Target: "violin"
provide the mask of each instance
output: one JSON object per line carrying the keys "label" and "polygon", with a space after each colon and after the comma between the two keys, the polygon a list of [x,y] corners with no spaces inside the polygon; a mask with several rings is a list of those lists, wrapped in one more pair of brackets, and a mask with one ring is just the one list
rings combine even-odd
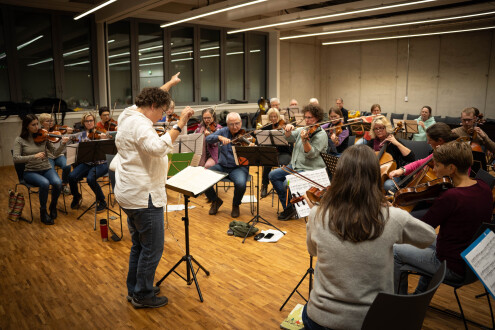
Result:
{"label": "violin", "polygon": [[[312,180],[284,165],[282,168],[283,170],[300,178],[314,185],[307,190],[305,194],[312,203],[315,204],[319,203],[321,199],[331,186],[326,187]],[[290,203],[295,204],[304,200],[304,196],[300,196],[298,197],[293,197],[290,201]]]}
{"label": "violin", "polygon": [[48,140],[48,141],[56,143],[57,142],[62,138],[62,136],[61,132],[57,131],[48,132],[48,131],[44,129],[40,129],[35,133],[33,135],[34,142],[39,144],[43,142]]}
{"label": "violin", "polygon": [[166,130],[162,127],[154,127],[155,131],[157,132],[158,136],[161,136],[165,134],[166,132]]}
{"label": "violin", "polygon": [[311,139],[315,133],[316,133],[320,126],[320,124],[317,124],[313,125],[307,129],[308,134],[308,138]]}
{"label": "violin", "polygon": [[106,135],[107,132],[105,131],[101,132],[103,131],[98,130],[94,130],[92,131],[87,133],[87,137],[92,140],[97,140],[102,139],[102,135]]}
{"label": "violin", "polygon": [[232,145],[243,146],[248,146],[252,143],[255,143],[255,138],[251,136],[248,140],[248,136],[252,135],[252,132],[247,133],[243,128],[236,133],[231,141]]}
{"label": "violin", "polygon": [[272,123],[272,129],[283,128],[284,128],[286,124],[284,120],[282,119],[281,119],[276,123]]}
{"label": "violin", "polygon": [[117,127],[118,126],[117,121],[113,120],[114,119],[109,119],[108,121],[104,123],[104,129],[107,131],[116,131]]}
{"label": "violin", "polygon": [[180,116],[174,113],[173,113],[167,118],[167,122],[178,121],[180,118]]}
{"label": "violin", "polygon": [[[69,129],[69,126],[65,125],[61,125],[57,124],[50,130],[53,131],[58,131],[63,134],[66,134],[68,129]],[[74,133],[77,130],[73,130]]]}
{"label": "violin", "polygon": [[452,179],[447,176],[442,178],[437,178],[415,186],[413,187],[408,187],[400,189],[394,194],[393,205],[409,212],[411,212],[414,207],[418,202],[425,201],[432,201],[436,198],[443,192],[448,189],[453,188],[454,185]]}
{"label": "violin", "polygon": [[217,124],[214,122],[211,123],[205,127],[212,133],[214,133],[217,129]]}
{"label": "violin", "polygon": [[342,130],[343,125],[342,122],[339,122],[339,123],[333,126],[331,126],[327,128],[324,129],[327,131],[331,131],[333,130],[336,136],[338,136],[342,133],[343,129]]}

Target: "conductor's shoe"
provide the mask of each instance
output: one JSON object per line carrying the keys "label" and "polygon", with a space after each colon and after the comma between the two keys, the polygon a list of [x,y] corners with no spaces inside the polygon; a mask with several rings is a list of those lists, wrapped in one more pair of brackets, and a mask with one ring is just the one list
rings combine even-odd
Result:
{"label": "conductor's shoe", "polygon": [[238,205],[236,206],[233,205],[232,207],[231,216],[232,218],[236,218],[239,217],[240,213],[239,207]]}
{"label": "conductor's shoe", "polygon": [[223,203],[223,201],[219,198],[218,198],[211,203],[211,207],[209,211],[210,216],[211,215],[215,215],[218,211],[218,210]]}
{"label": "conductor's shoe", "polygon": [[[158,295],[160,292],[160,288],[159,286],[155,286],[154,285],[153,290],[154,295]],[[131,302],[132,300],[132,296],[128,295],[127,294],[127,298],[126,296],[128,302]]]}
{"label": "conductor's shoe", "polygon": [[291,205],[285,209],[284,210],[278,217],[278,220],[280,220],[284,221],[289,220],[295,217],[296,215],[296,211],[294,207],[294,206]]}
{"label": "conductor's shoe", "polygon": [[164,296],[158,296],[154,296],[149,298],[141,299],[137,299],[135,296],[131,301],[131,302],[135,309],[144,308],[156,308],[164,306],[168,304],[168,298]]}
{"label": "conductor's shoe", "polygon": [[267,192],[267,188],[268,188],[266,184],[262,184],[261,189],[261,190],[260,194],[261,198],[265,198],[268,194]]}

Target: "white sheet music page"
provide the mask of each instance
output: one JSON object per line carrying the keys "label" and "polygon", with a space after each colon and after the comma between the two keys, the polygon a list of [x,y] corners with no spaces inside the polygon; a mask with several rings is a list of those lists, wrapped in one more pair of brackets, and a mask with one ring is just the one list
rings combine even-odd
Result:
{"label": "white sheet music page", "polygon": [[203,151],[204,135],[203,133],[195,133],[187,135],[179,135],[174,143],[174,149],[173,153],[179,153],[179,146],[180,148],[180,153],[189,153],[193,152],[196,154],[201,156]]}
{"label": "white sheet music page", "polygon": [[[292,198],[302,196],[306,193],[307,190],[315,185],[295,175],[291,174],[286,177],[286,180],[288,180],[289,185],[292,196],[289,196],[288,201]],[[313,181],[325,187],[330,186],[330,181],[326,169],[322,168],[317,170],[309,171],[302,172],[301,174]],[[307,217],[310,213],[310,209],[306,201],[303,201],[296,204],[295,203],[295,207],[299,217]]]}
{"label": "white sheet music page", "polygon": [[215,184],[227,175],[226,173],[219,172],[208,170],[203,167],[195,167],[189,166],[166,181],[166,187],[189,196],[196,196]]}
{"label": "white sheet music page", "polygon": [[491,231],[468,253],[467,253],[465,257],[466,259],[479,276],[482,281],[492,294],[495,293],[495,235],[493,231]]}

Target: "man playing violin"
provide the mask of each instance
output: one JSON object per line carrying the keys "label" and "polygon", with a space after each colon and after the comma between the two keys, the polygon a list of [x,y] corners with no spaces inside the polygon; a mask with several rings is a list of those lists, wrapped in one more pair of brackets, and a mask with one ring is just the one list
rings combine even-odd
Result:
{"label": "man playing violin", "polygon": [[[218,171],[228,173],[228,177],[234,184],[234,193],[232,205],[231,217],[235,218],[239,217],[240,213],[239,207],[246,188],[246,184],[249,173],[249,166],[236,166],[232,148],[232,140],[236,139],[241,132],[242,123],[240,115],[234,112],[230,112],[227,116],[227,127],[219,129],[206,137],[206,143],[211,144],[220,143],[218,163],[210,168],[210,170]],[[218,196],[213,187],[205,191],[205,194],[212,203],[209,212],[210,215],[215,215],[223,202]]]}
{"label": "man playing violin", "polygon": [[[71,209],[78,209],[82,202],[82,196],[78,189],[78,182],[86,176],[88,184],[95,194],[97,203],[96,207],[98,212],[103,212],[107,206],[104,195],[100,186],[97,181],[97,179],[105,175],[108,171],[108,163],[104,160],[86,163],[81,163],[76,166],[69,175],[68,179],[71,193],[73,197],[71,204]],[[108,137],[106,133],[95,130],[95,116],[91,113],[85,113],[81,120],[84,130],[76,135],[79,142],[84,142],[97,139],[105,139]]]}
{"label": "man playing violin", "polygon": [[96,124],[97,129],[98,129],[102,131],[115,131],[117,127],[117,121],[113,120],[110,115],[110,112],[108,107],[104,106],[99,109],[99,114],[101,121]]}
{"label": "man playing violin", "polygon": [[[455,282],[463,281],[466,266],[462,259],[460,254],[469,244],[472,237],[483,222],[490,222],[492,214],[492,194],[489,186],[480,180],[473,180],[468,176],[468,172],[473,162],[472,150],[466,143],[454,141],[441,145],[434,149],[433,157],[434,161],[434,171],[438,177],[449,176],[452,180],[455,187],[446,191],[435,200],[432,206],[422,218],[424,222],[435,228],[441,226],[436,240],[428,249],[419,249],[409,245],[394,245],[394,282],[397,290],[400,277],[400,268],[406,264],[416,267],[429,274],[434,274],[442,262],[446,259],[447,265],[447,272],[445,279]],[[415,293],[425,292],[430,279],[422,276],[419,281]],[[407,294],[407,279],[401,281],[400,294]]]}
{"label": "man playing violin", "polygon": [[[289,167],[297,172],[307,171],[325,168],[325,164],[319,152],[325,152],[328,146],[328,139],[326,133],[315,124],[323,119],[323,111],[320,106],[309,104],[303,108],[304,117],[307,127],[295,129],[294,125],[288,124],[285,127],[285,136],[287,141],[295,143]],[[278,217],[279,220],[290,220],[296,216],[296,210],[292,204],[291,206],[287,197],[291,194],[287,190],[286,177],[288,173],[282,169],[277,169],[270,172],[269,178],[279,197],[280,202],[284,210]]]}
{"label": "man playing violin", "polygon": [[[209,135],[217,130],[222,128],[222,126],[216,123],[216,116],[213,108],[207,108],[202,111],[202,121],[194,133],[204,133],[205,138]],[[218,162],[218,143],[208,144],[204,142],[203,154],[199,164],[200,166],[204,166],[207,170]]]}
{"label": "man playing violin", "polygon": [[476,125],[478,119],[475,115],[475,110],[472,106],[461,111],[461,125],[463,126],[454,129],[451,131],[462,137],[466,137],[470,138],[471,142],[485,147],[485,148],[495,154],[495,144],[481,128]]}
{"label": "man playing violin", "polygon": [[335,155],[340,157],[341,153],[348,147],[349,133],[347,126],[342,126],[343,122],[343,115],[340,109],[335,107],[331,107],[329,111],[329,119],[331,122],[320,127],[327,132],[328,140],[328,144],[327,153]]}

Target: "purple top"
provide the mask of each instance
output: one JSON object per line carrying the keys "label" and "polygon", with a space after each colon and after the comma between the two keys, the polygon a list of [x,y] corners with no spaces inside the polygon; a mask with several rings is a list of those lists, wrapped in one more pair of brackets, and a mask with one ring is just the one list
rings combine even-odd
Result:
{"label": "purple top", "polygon": [[441,261],[447,260],[447,267],[451,270],[460,275],[464,275],[465,271],[465,264],[461,257],[460,253],[467,248],[473,236],[483,222],[491,222],[493,200],[492,193],[488,185],[481,180],[477,180],[477,183],[468,187],[458,187],[449,189],[436,199],[431,207],[423,217],[422,220],[435,228],[440,226],[436,247],[436,256]]}
{"label": "purple top", "polygon": [[[338,135],[338,144],[335,146],[339,146],[349,135],[349,130],[345,129],[343,129],[341,134]],[[329,123],[322,125],[321,128],[324,129],[331,127],[333,127],[334,126],[330,123]],[[326,132],[329,138],[330,138],[331,134],[332,131],[330,130]]]}
{"label": "purple top", "polygon": [[[215,164],[218,163],[218,143],[212,144],[207,144],[205,141],[204,145],[206,145],[206,149],[207,149],[209,154],[211,157],[215,162]],[[197,128],[194,133],[204,133],[205,129],[205,126],[204,128],[203,123],[201,123]],[[221,125],[217,124],[217,130],[221,129],[222,127]],[[204,159],[205,162],[208,159]]]}

